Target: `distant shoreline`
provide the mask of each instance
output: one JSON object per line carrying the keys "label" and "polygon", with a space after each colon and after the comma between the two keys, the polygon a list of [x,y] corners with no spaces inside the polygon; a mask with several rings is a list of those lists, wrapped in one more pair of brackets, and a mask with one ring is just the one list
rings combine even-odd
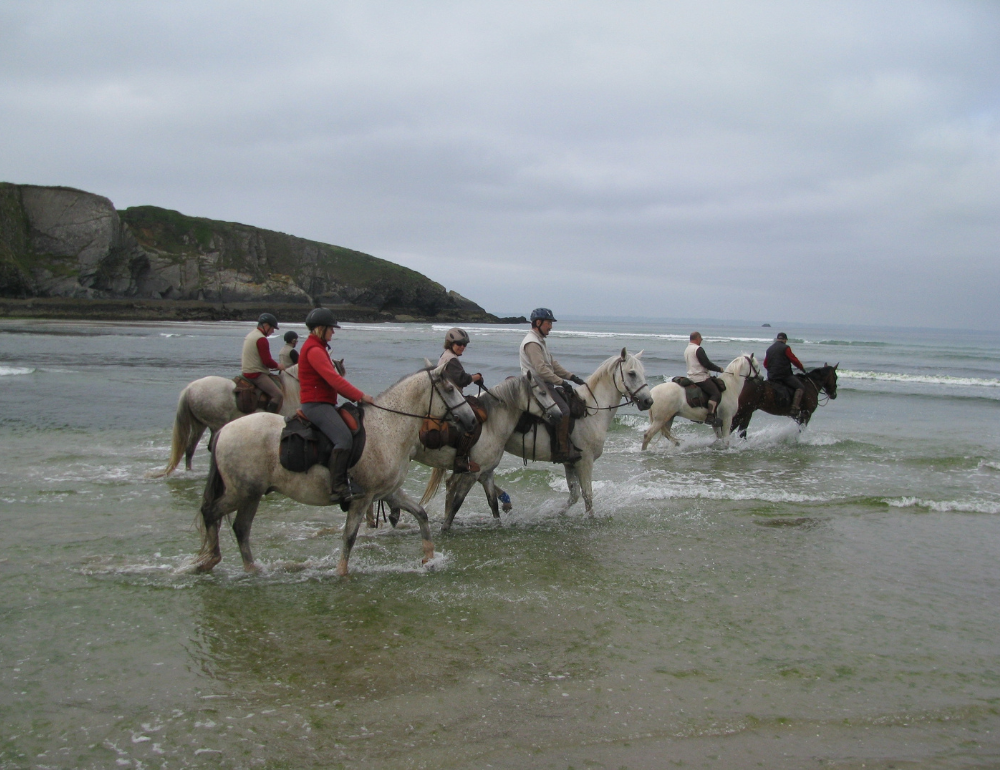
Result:
{"label": "distant shoreline", "polygon": [[[303,323],[312,307],[304,304],[245,302],[230,303],[198,301],[137,299],[77,299],[56,297],[19,299],[0,298],[0,319],[23,319],[32,318],[58,320],[135,321],[254,321],[263,312],[274,313],[282,322]],[[331,307],[338,320],[359,323],[387,322],[500,323],[504,324],[527,323],[523,317],[499,318],[490,314],[474,313],[456,313],[431,316],[422,315],[417,311],[389,311],[353,306]]]}

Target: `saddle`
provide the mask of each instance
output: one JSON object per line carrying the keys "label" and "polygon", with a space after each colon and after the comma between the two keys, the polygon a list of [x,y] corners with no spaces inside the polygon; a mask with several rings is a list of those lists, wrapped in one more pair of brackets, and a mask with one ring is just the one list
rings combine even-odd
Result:
{"label": "saddle", "polygon": [[[448,446],[457,449],[460,441],[465,434],[456,426],[441,418],[426,417],[423,423],[419,435],[419,439],[422,445],[431,450],[435,450]],[[468,446],[473,446],[481,436],[482,426],[487,420],[487,412],[479,398],[470,395],[465,397],[476,417],[477,423],[471,434]]]}
{"label": "saddle", "polygon": [[766,382],[771,388],[774,394],[776,405],[783,406],[789,406],[793,400],[794,391],[790,388],[782,383],[775,381],[767,380]]}
{"label": "saddle", "polygon": [[[241,374],[232,379],[236,386],[235,395],[237,409],[244,414],[251,414],[260,409],[264,410],[271,401],[271,397],[263,391],[257,388],[255,384]],[[272,375],[267,374],[278,387],[282,387],[280,381]]]}
{"label": "saddle", "polygon": [[[684,376],[673,377],[671,381],[677,384],[684,388],[688,406],[694,408],[708,408],[708,395],[697,383],[693,382],[688,378]],[[721,378],[714,378],[714,382],[721,392],[725,392],[726,388],[726,382]]]}
{"label": "saddle", "polygon": [[[294,416],[287,418],[280,440],[279,459],[282,466],[291,472],[305,473],[315,464],[327,465],[332,451],[332,444],[325,434],[311,424],[299,409]],[[348,464],[349,468],[354,467],[362,456],[366,442],[366,433],[364,425],[364,411],[354,404],[348,403],[338,407],[338,412],[351,432],[353,440],[351,456]]]}

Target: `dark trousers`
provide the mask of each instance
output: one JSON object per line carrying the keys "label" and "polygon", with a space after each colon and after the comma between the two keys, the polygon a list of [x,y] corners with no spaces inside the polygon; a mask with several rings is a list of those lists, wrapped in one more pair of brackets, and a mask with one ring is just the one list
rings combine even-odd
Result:
{"label": "dark trousers", "polygon": [[341,449],[350,450],[353,445],[353,439],[350,430],[332,404],[320,402],[310,402],[301,404],[301,409],[307,419],[321,431],[333,444],[334,449]]}
{"label": "dark trousers", "polygon": [[701,390],[706,393],[710,402],[720,403],[721,397],[721,393],[712,376],[707,379],[696,383]]}
{"label": "dark trousers", "polygon": [[768,378],[774,381],[783,384],[794,391],[804,389],[804,386],[800,379],[794,375],[789,375],[779,378]]}
{"label": "dark trousers", "polygon": [[556,403],[563,417],[570,415],[570,409],[568,404],[565,399],[552,383],[545,382],[544,385],[548,392]]}

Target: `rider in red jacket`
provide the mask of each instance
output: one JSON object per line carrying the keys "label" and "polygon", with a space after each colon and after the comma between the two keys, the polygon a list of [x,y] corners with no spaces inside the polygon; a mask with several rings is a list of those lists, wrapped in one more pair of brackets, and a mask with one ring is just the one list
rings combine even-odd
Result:
{"label": "rider in red jacket", "polygon": [[351,433],[336,409],[338,395],[355,402],[374,403],[373,398],[355,387],[337,372],[330,359],[329,342],[336,328],[340,328],[330,310],[316,307],[307,317],[306,324],[311,332],[302,347],[298,362],[300,387],[301,409],[307,419],[328,437],[333,445],[329,466],[331,481],[331,503],[340,503],[343,509],[351,502],[352,496],[347,474],[353,441]]}

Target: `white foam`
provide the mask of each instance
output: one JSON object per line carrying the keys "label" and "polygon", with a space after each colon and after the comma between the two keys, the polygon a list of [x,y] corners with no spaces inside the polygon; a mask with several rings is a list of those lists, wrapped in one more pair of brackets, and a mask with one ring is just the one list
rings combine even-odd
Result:
{"label": "white foam", "polygon": [[979,468],[984,468],[994,470],[1000,470],[1000,462],[986,461],[984,460],[979,462]]}
{"label": "white foam", "polygon": [[914,507],[925,508],[937,512],[956,512],[994,514],[1000,513],[1000,503],[993,503],[985,501],[935,501],[912,497],[902,497],[900,498],[886,498],[882,501],[891,507],[900,508],[909,508]]}
{"label": "white foam", "polygon": [[992,378],[980,378],[958,377],[946,375],[917,375],[871,371],[837,370],[838,378],[843,379],[868,380],[891,382],[900,382],[965,387],[1000,387],[1000,379]]}
{"label": "white foam", "polygon": [[36,369],[32,367],[17,367],[0,365],[0,376],[14,376],[25,375],[34,373]]}

